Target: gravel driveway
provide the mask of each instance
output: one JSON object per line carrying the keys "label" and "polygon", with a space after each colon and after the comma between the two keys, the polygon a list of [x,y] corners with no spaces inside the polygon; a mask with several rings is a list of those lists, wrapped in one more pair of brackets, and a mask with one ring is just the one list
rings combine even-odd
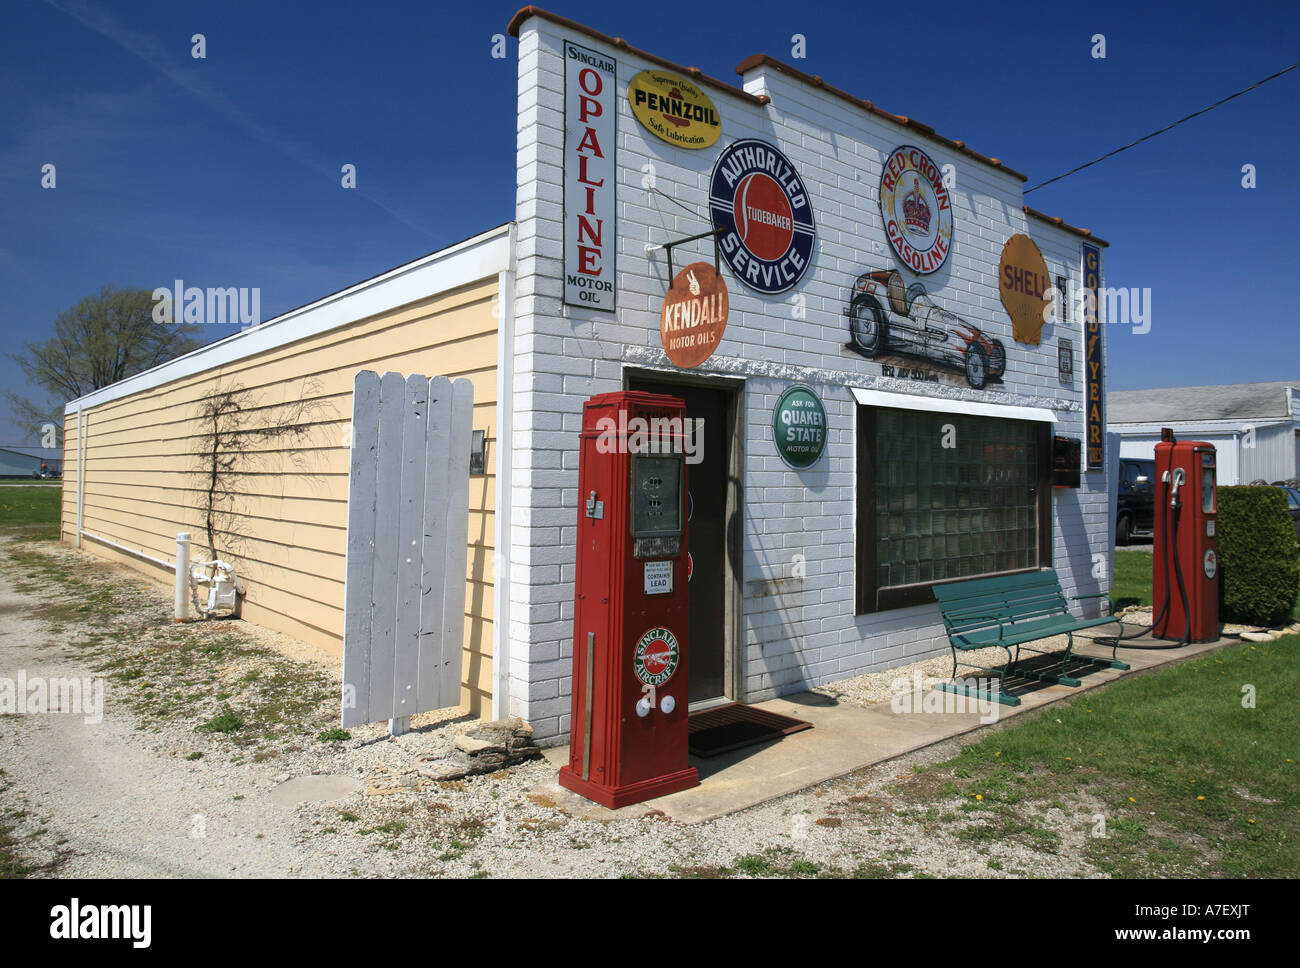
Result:
{"label": "gravel driveway", "polygon": [[[933,766],[956,754],[960,739],[707,823],[680,826],[651,811],[629,819],[595,820],[568,815],[551,797],[555,769],[541,759],[487,775],[442,784],[421,776],[422,757],[447,753],[458,730],[471,720],[454,710],[414,718],[412,733],[392,739],[380,725],[353,730],[346,740],[327,738],[337,723],[338,663],[289,638],[237,621],[173,625],[168,590],[56,543],[0,540],[0,677],[102,677],[105,695],[102,722],[69,713],[0,716],[0,853],[7,825],[11,857],[36,876],[81,877],[443,876],[580,877],[659,876],[1095,876],[1075,846],[1087,835],[1090,808],[1045,807],[1037,813],[1061,847],[1045,852],[1041,840],[996,844],[996,860],[959,834],[974,820],[958,814],[963,801],[943,793]],[[906,668],[830,686],[826,693],[865,704],[886,696],[880,684],[911,672]],[[333,789],[337,799],[297,803],[290,791],[313,782]],[[924,672],[946,674],[945,660],[929,660]]]}

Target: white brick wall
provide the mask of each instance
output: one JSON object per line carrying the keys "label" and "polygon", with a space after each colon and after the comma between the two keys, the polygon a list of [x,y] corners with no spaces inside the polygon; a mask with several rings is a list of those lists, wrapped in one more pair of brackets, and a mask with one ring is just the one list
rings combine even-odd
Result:
{"label": "white brick wall", "polygon": [[[793,161],[812,199],[818,239],[812,266],[795,290],[778,297],[758,297],[726,271],[732,311],[716,354],[695,372],[745,377],[745,414],[742,660],[743,701],[758,701],[827,681],[904,663],[946,647],[933,605],[854,617],[855,405],[849,385],[1054,410],[1058,432],[1083,437],[1083,332],[1076,308],[1071,327],[1045,327],[1040,348],[1015,343],[997,292],[997,266],[1006,237],[1024,231],[1038,241],[1054,278],[1064,267],[1077,283],[1081,257],[1079,237],[1024,214],[1020,180],[782,74],[757,69],[742,81],[746,90],[773,98],[767,107],[706,87],[722,118],[723,136],[711,149],[685,152],[653,138],[632,116],[625,97],[627,81],[651,64],[580,34],[571,38],[618,61],[618,312],[598,313],[561,305],[563,93],[561,44],[567,33],[536,16],[522,24],[519,43],[518,220],[512,564],[509,712],[529,719],[539,738],[560,739],[569,727],[578,433],[582,402],[593,394],[621,389],[624,366],[669,368],[658,333],[658,310],[669,281],[664,253],[646,256],[645,245],[708,230],[707,185],[717,153],[733,140],[753,136],[776,144]],[[879,366],[845,348],[847,290],[858,272],[894,266],[876,200],[881,167],[890,150],[913,143],[956,171],[953,249],[946,266],[923,280],[939,304],[1003,340],[1009,357],[1004,384],[981,391],[883,378]],[[1093,553],[1110,554],[1106,477],[1088,473],[1083,488],[1054,494],[1055,563],[1070,593],[1104,590],[1110,583],[1092,578]],[[770,408],[792,381],[811,384],[825,404],[831,428],[825,455],[814,468],[797,474],[779,460],[771,440]],[[1077,368],[1073,387],[1057,378],[1056,336],[1073,338]],[[762,583],[790,577],[796,553],[806,559],[806,576],[771,595]],[[678,249],[675,264],[712,256],[708,242]],[[678,205],[641,186],[649,164],[658,184]],[[799,296],[806,302],[804,319],[791,312]]]}

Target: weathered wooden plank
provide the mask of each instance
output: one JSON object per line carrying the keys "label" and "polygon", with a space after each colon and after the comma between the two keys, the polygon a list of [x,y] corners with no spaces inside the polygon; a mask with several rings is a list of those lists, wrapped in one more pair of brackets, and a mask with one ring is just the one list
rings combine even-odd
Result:
{"label": "weathered wooden plank", "polygon": [[469,455],[473,414],[473,384],[467,379],[457,379],[452,386],[452,420],[448,459],[449,477],[446,504],[448,522],[446,545],[446,572],[441,649],[442,665],[439,691],[443,705],[450,705],[459,699],[465,607],[466,584],[463,578],[466,569],[468,526]]}
{"label": "weathered wooden plank", "polygon": [[341,726],[346,728],[370,722],[370,670],[374,537],[376,498],[380,376],[372,371],[361,371],[354,377],[354,391],[347,512],[348,516],[346,557]]}
{"label": "weathered wooden plank", "polygon": [[406,379],[402,435],[402,456],[399,503],[392,511],[398,518],[397,574],[397,602],[393,691],[393,717],[407,717],[425,708],[418,703],[418,660],[421,647],[420,626],[422,541],[425,501],[426,442],[429,384],[427,378],[412,374]]}
{"label": "weathered wooden plank", "polygon": [[386,372],[380,380],[380,411],[377,471],[374,567],[372,590],[373,612],[370,721],[393,718],[394,652],[397,608],[398,516],[395,512],[400,498],[400,484],[405,381],[400,373]]}
{"label": "weathered wooden plank", "polygon": [[[429,381],[429,420],[427,442],[421,589],[419,695],[422,709],[434,709],[453,704],[459,699],[458,687],[452,699],[441,688],[446,651],[442,644],[444,624],[444,600],[447,576],[456,573],[448,569],[447,552],[447,503],[453,395],[451,380],[440,375]],[[460,657],[457,653],[456,664],[459,669]]]}

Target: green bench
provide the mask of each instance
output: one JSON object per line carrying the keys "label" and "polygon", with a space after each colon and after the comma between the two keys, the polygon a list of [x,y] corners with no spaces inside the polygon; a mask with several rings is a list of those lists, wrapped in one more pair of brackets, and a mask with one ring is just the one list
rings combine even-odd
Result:
{"label": "green bench", "polygon": [[[1110,660],[1073,654],[1073,632],[1114,622],[1124,626],[1113,614],[1083,620],[1070,614],[1057,572],[1048,568],[1040,571],[933,585],[953,654],[953,680],[959,666],[995,673],[999,680],[996,694],[951,681],[937,686],[944,691],[993,700],[1005,705],[1018,706],[1021,700],[1005,691],[1008,676],[1078,687],[1080,681],[1066,674],[1069,659],[1126,671],[1130,667],[1117,659],[1118,636]],[[1062,634],[1067,635],[1067,646],[1063,653],[1059,673],[1020,666],[1020,649],[1048,656],[1057,650],[1028,649],[1026,644]],[[959,653],[998,647],[1007,652],[1007,662],[998,668],[958,661]],[[1093,595],[1075,596],[1076,600],[1106,597],[1106,592]]]}

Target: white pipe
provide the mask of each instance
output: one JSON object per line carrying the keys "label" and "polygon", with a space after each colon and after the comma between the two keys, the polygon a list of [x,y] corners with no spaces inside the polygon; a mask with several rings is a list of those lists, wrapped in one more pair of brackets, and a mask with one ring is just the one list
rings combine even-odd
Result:
{"label": "white pipe", "polygon": [[190,549],[190,534],[183,532],[176,535],[177,552],[175,568],[174,599],[174,622],[184,622],[190,620],[190,596],[187,578],[189,571]]}
{"label": "white pipe", "polygon": [[83,531],[79,533],[87,538],[122,551],[170,570],[175,570],[175,565],[165,560],[154,557],[143,552],[126,546],[114,541],[93,534],[87,531]]}
{"label": "white pipe", "polygon": [[81,549],[83,528],[85,464],[85,429],[86,413],[85,409],[78,409],[78,449],[77,466],[78,470],[77,483],[76,532],[76,548]]}
{"label": "white pipe", "polygon": [[494,524],[494,582],[492,715],[495,720],[509,716],[510,612],[511,507],[512,467],[514,450],[513,433],[513,403],[515,292],[516,225],[513,221],[508,228],[508,267],[498,275],[498,333],[496,494]]}

